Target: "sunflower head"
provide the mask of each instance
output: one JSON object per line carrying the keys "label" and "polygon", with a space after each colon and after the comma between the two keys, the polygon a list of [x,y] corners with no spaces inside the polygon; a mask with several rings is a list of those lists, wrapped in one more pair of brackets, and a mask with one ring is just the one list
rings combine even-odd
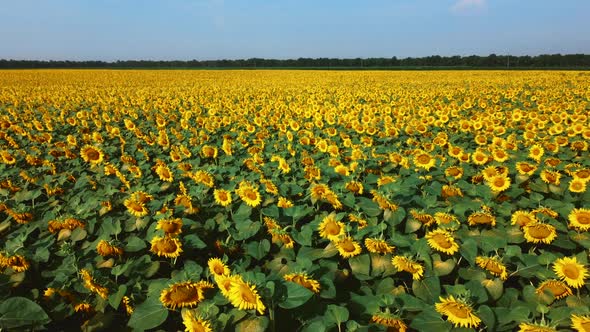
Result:
{"label": "sunflower head", "polygon": [[182,226],[183,224],[182,219],[178,218],[169,218],[167,219],[163,219],[159,220],[155,228],[163,231],[169,236],[175,236],[179,235],[182,231]]}
{"label": "sunflower head", "polygon": [[365,246],[369,252],[373,253],[384,254],[392,253],[394,251],[395,247],[396,246],[389,245],[385,240],[376,238],[366,238],[364,242]]}
{"label": "sunflower head", "polygon": [[80,154],[84,161],[94,165],[100,164],[104,159],[104,154],[101,149],[95,146],[87,145],[86,145],[81,149]]}
{"label": "sunflower head", "polygon": [[446,298],[440,297],[439,302],[435,304],[435,310],[442,315],[447,316],[447,320],[452,323],[456,327],[474,328],[480,325],[481,319],[475,315],[472,307],[464,300],[455,298],[455,297],[451,295]]}
{"label": "sunflower head", "polygon": [[576,229],[580,231],[586,231],[590,230],[590,209],[582,208],[576,208],[571,211],[569,215],[568,214],[569,227]]}
{"label": "sunflower head", "polygon": [[170,258],[174,258],[178,257],[183,250],[180,241],[176,238],[172,238],[167,236],[163,237],[155,236],[151,242],[151,247],[150,251],[156,255],[165,257]]}
{"label": "sunflower head", "polygon": [[204,295],[203,288],[197,283],[188,281],[173,284],[161,291],[160,300],[163,305],[173,310],[177,308],[191,307],[204,300]]}
{"label": "sunflower head", "polygon": [[283,278],[284,280],[296,283],[310,290],[316,294],[320,292],[321,287],[318,281],[314,279],[309,277],[306,273],[300,272],[292,273],[284,275]]}
{"label": "sunflower head", "polygon": [[392,258],[392,263],[395,268],[401,272],[407,272],[412,274],[413,280],[418,280],[422,279],[424,272],[424,267],[419,263],[405,256],[397,255]]}
{"label": "sunflower head", "polygon": [[350,237],[344,237],[335,242],[335,245],[338,250],[340,254],[343,258],[348,258],[356,256],[360,254],[362,250],[361,246],[355,241]]}
{"label": "sunflower head", "polygon": [[331,213],[322,219],[318,227],[320,237],[327,239],[331,241],[336,241],[340,239],[345,233],[345,226],[342,222],[337,220],[335,213]]}
{"label": "sunflower head", "polygon": [[577,288],[584,286],[585,280],[589,274],[587,270],[583,264],[578,263],[577,259],[574,255],[574,257],[565,257],[557,259],[553,264],[553,270],[558,277],[569,285],[570,287]]}
{"label": "sunflower head", "polygon": [[208,261],[208,267],[211,274],[216,277],[221,276],[229,276],[231,271],[230,270],[228,266],[224,264],[222,260],[218,258],[210,258]]}
{"label": "sunflower head", "polygon": [[450,232],[442,229],[438,229],[427,233],[425,237],[430,247],[438,251],[451,255],[455,254],[459,250],[459,246]]}
{"label": "sunflower head", "polygon": [[557,235],[555,227],[549,224],[540,223],[539,221],[535,223],[530,223],[523,227],[524,235],[525,239],[529,242],[534,243],[542,243],[549,244],[555,239]]}
{"label": "sunflower head", "polygon": [[241,310],[248,310],[255,309],[259,314],[263,315],[266,308],[262,301],[261,297],[259,296],[255,286],[241,280],[237,280],[232,282],[232,286],[229,288],[228,295],[229,302],[236,307]]}

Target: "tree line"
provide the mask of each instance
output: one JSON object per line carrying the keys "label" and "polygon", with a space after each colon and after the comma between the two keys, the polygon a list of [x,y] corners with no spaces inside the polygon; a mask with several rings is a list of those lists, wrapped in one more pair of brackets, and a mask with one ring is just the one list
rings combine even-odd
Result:
{"label": "tree line", "polygon": [[356,58],[352,59],[332,58],[265,59],[257,58],[230,60],[226,59],[218,60],[158,61],[151,60],[95,61],[60,61],[0,59],[0,69],[50,68],[172,68],[345,68],[374,68],[378,69],[413,68],[516,68],[590,68],[590,54],[545,54],[533,56],[526,55],[520,56],[491,54],[487,56],[441,56],[437,55],[424,57],[390,58]]}

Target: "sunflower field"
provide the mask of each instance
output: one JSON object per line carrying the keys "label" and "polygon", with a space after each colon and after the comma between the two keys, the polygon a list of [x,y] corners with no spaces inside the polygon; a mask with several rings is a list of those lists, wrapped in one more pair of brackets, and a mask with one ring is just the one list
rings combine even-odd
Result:
{"label": "sunflower field", "polygon": [[122,331],[590,331],[590,274],[588,270],[590,231],[590,72],[547,71],[272,71],[27,70],[0,72],[0,330]]}

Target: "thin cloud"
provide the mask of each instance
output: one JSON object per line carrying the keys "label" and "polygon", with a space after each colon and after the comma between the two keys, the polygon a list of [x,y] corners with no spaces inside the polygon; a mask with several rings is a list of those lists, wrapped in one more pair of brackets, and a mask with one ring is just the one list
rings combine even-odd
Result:
{"label": "thin cloud", "polygon": [[455,14],[470,14],[479,13],[485,10],[486,6],[486,0],[459,0],[451,7],[451,11]]}

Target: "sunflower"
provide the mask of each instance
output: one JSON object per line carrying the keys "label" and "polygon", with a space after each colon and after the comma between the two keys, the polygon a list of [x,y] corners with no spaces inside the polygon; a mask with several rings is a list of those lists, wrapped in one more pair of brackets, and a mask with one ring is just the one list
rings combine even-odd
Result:
{"label": "sunflower", "polygon": [[199,210],[199,208],[194,206],[193,203],[192,198],[190,195],[182,194],[178,194],[175,199],[174,203],[176,207],[182,207],[185,214],[189,214],[189,215],[197,213]]}
{"label": "sunflower", "polygon": [[363,194],[363,190],[364,188],[362,183],[358,181],[350,181],[346,183],[345,188],[349,191],[358,195],[362,195]]}
{"label": "sunflower", "polygon": [[261,196],[257,188],[251,184],[246,182],[241,182],[239,187],[236,191],[239,197],[249,206],[253,207],[257,207],[261,202]]}
{"label": "sunflower", "polygon": [[360,254],[362,250],[361,246],[355,241],[350,237],[345,237],[335,242],[335,244],[340,254],[343,258],[348,258],[356,256]]}
{"label": "sunflower", "polygon": [[527,175],[529,176],[533,174],[537,170],[537,166],[526,162],[517,162],[516,164],[516,168],[519,174],[522,175]]}
{"label": "sunflower", "polygon": [[394,252],[395,246],[389,245],[386,241],[382,239],[372,238],[366,238],[364,242],[365,246],[369,252],[373,253],[382,254],[386,254]]}
{"label": "sunflower", "polygon": [[425,236],[430,247],[438,251],[451,255],[455,254],[459,250],[459,246],[456,242],[451,233],[442,229],[438,229],[427,233]]}
{"label": "sunflower", "polygon": [[541,295],[547,292],[551,293],[555,299],[560,299],[573,294],[571,289],[568,285],[561,281],[557,280],[546,280],[539,285],[536,290],[536,294]]}
{"label": "sunflower", "polygon": [[529,224],[523,227],[524,232],[524,236],[527,242],[538,243],[542,243],[549,244],[555,239],[557,235],[555,227],[551,225],[537,222]]}
{"label": "sunflower", "polygon": [[433,217],[434,217],[436,223],[440,226],[444,226],[451,225],[451,226],[455,225],[459,222],[456,216],[453,215],[448,213],[442,212],[436,212]]}
{"label": "sunflower", "polygon": [[496,224],[496,219],[494,216],[487,212],[476,212],[469,215],[468,219],[468,223],[470,226],[479,225],[488,225],[495,226]]}
{"label": "sunflower", "polygon": [[75,312],[86,312],[88,313],[93,311],[94,309],[91,304],[90,304],[86,302],[83,302],[75,304],[74,309]]}
{"label": "sunflower", "polygon": [[528,157],[534,160],[538,163],[540,162],[544,154],[544,149],[541,145],[537,144],[535,144],[530,147]]}
{"label": "sunflower", "polygon": [[451,295],[446,298],[439,297],[440,302],[436,303],[435,306],[436,311],[442,315],[447,316],[447,320],[451,322],[456,327],[475,328],[481,323],[481,319],[475,315],[471,306],[462,299],[456,299]]}
{"label": "sunflower", "polygon": [[519,324],[519,332],[557,332],[557,330],[553,328],[547,326],[536,324],[523,322]]}
{"label": "sunflower", "polygon": [[502,280],[506,280],[508,276],[507,272],[506,267],[501,261],[494,257],[489,257],[477,256],[475,262],[476,264],[483,269],[489,272],[493,275],[498,277]]}
{"label": "sunflower", "polygon": [[590,180],[590,169],[586,168],[584,169],[580,169],[572,173],[572,176],[576,179],[583,180],[581,181],[589,182]]}
{"label": "sunflower", "polygon": [[458,179],[460,179],[463,175],[464,171],[463,168],[457,166],[453,166],[448,168],[445,170],[445,176],[450,177],[452,177],[457,180]]}
{"label": "sunflower", "polygon": [[498,193],[507,190],[510,186],[511,182],[509,178],[503,175],[495,175],[488,180],[487,184],[491,189],[494,192]]}
{"label": "sunflower", "polygon": [[548,184],[552,184],[558,186],[559,186],[560,182],[561,175],[559,171],[555,171],[543,170],[540,175],[542,180],[546,183]]}
{"label": "sunflower", "polygon": [[155,254],[169,258],[175,258],[179,256],[182,251],[181,242],[176,238],[172,238],[167,236],[163,238],[155,235],[151,242],[151,247],[150,251]]}
{"label": "sunflower", "polygon": [[155,171],[156,173],[162,181],[171,182],[173,181],[173,175],[170,169],[167,165],[163,164],[160,164],[156,166]]}
{"label": "sunflower", "polygon": [[569,191],[576,193],[582,193],[586,191],[587,187],[587,181],[576,178],[573,178],[570,182],[568,187]]}
{"label": "sunflower", "polygon": [[327,185],[323,184],[313,184],[310,188],[310,192],[312,200],[313,201],[315,201],[325,199],[326,196],[332,193],[331,189]]}
{"label": "sunflower", "polygon": [[443,185],[441,189],[441,194],[442,196],[445,200],[451,197],[463,197],[463,193],[459,187],[452,185]]}
{"label": "sunflower", "polygon": [[182,219],[178,218],[171,218],[167,219],[163,219],[159,220],[155,228],[163,231],[169,236],[175,236],[179,235],[182,231],[182,226],[183,224]]}
{"label": "sunflower", "polygon": [[474,152],[472,158],[474,164],[479,165],[483,165],[485,164],[491,159],[487,154],[480,150],[478,150]]}
{"label": "sunflower", "polygon": [[162,290],[160,294],[160,300],[162,304],[168,308],[173,310],[177,308],[192,307],[196,305],[204,299],[203,287],[199,283],[188,281],[184,282],[176,283]]}
{"label": "sunflower", "polygon": [[297,273],[292,273],[284,275],[283,279],[287,281],[296,283],[308,289],[316,294],[320,292],[321,287],[318,281],[314,279],[309,277],[306,273],[299,272]]}
{"label": "sunflower", "polygon": [[371,193],[373,196],[373,201],[377,203],[381,209],[386,210],[397,211],[398,207],[395,203],[391,202],[387,197],[381,194],[374,190],[372,190]]}
{"label": "sunflower", "polygon": [[137,217],[142,217],[148,215],[149,211],[145,206],[145,204],[137,201],[131,198],[128,198],[124,200],[124,204],[126,207],[129,213]]}
{"label": "sunflower", "polygon": [[213,332],[210,322],[204,319],[200,316],[195,314],[192,310],[182,310],[181,314],[185,328],[185,332]]}
{"label": "sunflower", "polygon": [[103,257],[114,256],[121,256],[123,253],[123,249],[119,247],[112,245],[106,241],[102,240],[97,244],[96,249],[98,254]]}
{"label": "sunflower", "polygon": [[80,151],[81,156],[84,161],[94,165],[100,164],[103,160],[104,158],[104,154],[101,149],[95,146],[87,145],[85,145]]}
{"label": "sunflower", "polygon": [[574,288],[578,288],[582,287],[585,283],[585,279],[589,274],[587,269],[583,265],[578,263],[576,256],[572,257],[564,257],[556,260],[553,264],[553,270],[558,277],[562,280],[566,282],[569,286]]}
{"label": "sunflower", "polygon": [[388,327],[387,331],[398,332],[407,332],[407,326],[401,318],[388,312],[379,312],[374,314],[373,314],[371,318],[371,322],[379,324]]}
{"label": "sunflower", "polygon": [[586,231],[590,230],[590,209],[582,208],[574,208],[568,216],[569,226],[571,228],[573,228],[579,231]]}
{"label": "sunflower", "polygon": [[197,170],[196,172],[189,174],[189,177],[197,183],[200,183],[210,188],[214,187],[214,179],[212,175],[209,172],[201,170]]}
{"label": "sunflower", "polygon": [[83,268],[80,272],[82,278],[84,282],[84,287],[94,293],[98,294],[101,298],[106,299],[108,295],[108,289],[98,284],[91,275],[89,271]]}
{"label": "sunflower", "polygon": [[511,217],[511,224],[513,225],[517,225],[522,228],[523,227],[529,224],[532,224],[538,222],[538,220],[536,216],[531,212],[519,210],[513,213]]}
{"label": "sunflower", "polygon": [[341,222],[337,220],[335,213],[332,213],[327,216],[323,218],[318,227],[319,234],[321,238],[327,239],[331,241],[335,241],[339,240],[339,238],[345,234],[345,225]]}
{"label": "sunflower", "polygon": [[257,310],[260,315],[264,314],[265,309],[265,305],[262,303],[261,298],[258,294],[255,285],[251,285],[248,283],[240,280],[238,281],[234,281],[229,289],[228,294],[228,298],[231,303],[236,307],[241,310],[248,310],[253,309]]}
{"label": "sunflower", "polygon": [[289,208],[294,206],[293,202],[288,199],[288,198],[280,196],[277,203],[277,207],[282,208]]}
{"label": "sunflower", "polygon": [[29,262],[26,260],[24,256],[18,255],[11,256],[7,257],[3,256],[0,252],[0,269],[7,267],[9,267],[14,271],[19,273],[28,270],[30,266]]}
{"label": "sunflower", "polygon": [[131,315],[134,311],[134,309],[131,303],[131,301],[129,297],[127,296],[123,296],[121,300],[121,303],[122,301],[124,307],[127,314],[127,315]]}
{"label": "sunflower", "polygon": [[494,149],[492,152],[492,156],[495,161],[501,163],[502,163],[509,159],[509,155],[503,149],[497,148],[499,149]]}
{"label": "sunflower", "polygon": [[218,258],[210,258],[208,261],[208,267],[210,272],[214,277],[223,276],[229,276],[231,271],[230,270],[228,266],[224,264],[222,260]]}
{"label": "sunflower", "polygon": [[587,315],[581,316],[574,314],[572,314],[571,319],[572,323],[571,327],[575,330],[579,332],[590,332],[590,315]]}
{"label": "sunflower", "polygon": [[0,152],[0,155],[3,162],[4,163],[8,165],[12,165],[16,163],[16,158],[8,151],[4,150]]}
{"label": "sunflower", "polygon": [[222,275],[220,276],[214,276],[214,279],[218,287],[221,292],[226,298],[229,296],[229,292],[233,286],[239,282],[243,282],[243,281],[240,275]]}
{"label": "sunflower", "polygon": [[413,280],[418,280],[422,279],[424,271],[424,267],[419,263],[409,258],[402,256],[397,255],[393,257],[391,262],[396,269],[401,272],[407,272],[412,274]]}
{"label": "sunflower", "polygon": [[217,148],[212,146],[206,145],[204,145],[201,150],[201,155],[205,158],[217,158],[218,154],[218,152]]}
{"label": "sunflower", "polygon": [[231,192],[224,189],[215,189],[213,194],[214,196],[215,202],[220,205],[226,207],[231,204],[232,201]]}
{"label": "sunflower", "polygon": [[429,154],[424,151],[418,151],[414,156],[413,162],[416,167],[423,168],[427,171],[431,168],[435,166],[435,164],[436,160]]}
{"label": "sunflower", "polygon": [[423,212],[419,212],[415,210],[410,210],[410,213],[413,218],[418,221],[422,223],[426,227],[430,226],[436,222],[435,218],[431,215],[427,213]]}

